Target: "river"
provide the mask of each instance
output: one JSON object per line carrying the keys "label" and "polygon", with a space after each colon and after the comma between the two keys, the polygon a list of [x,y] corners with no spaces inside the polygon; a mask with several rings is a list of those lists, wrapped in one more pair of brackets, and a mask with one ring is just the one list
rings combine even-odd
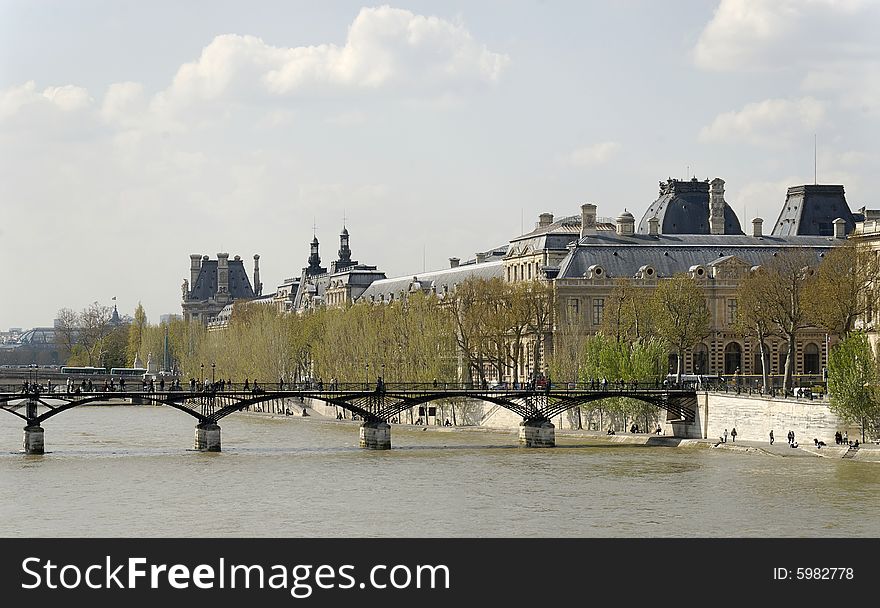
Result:
{"label": "river", "polygon": [[557,437],[557,449],[519,449],[515,432],[427,430],[394,425],[391,451],[378,452],[359,449],[357,422],[240,413],[222,420],[222,454],[191,451],[195,420],[171,408],[150,406],[95,406],[76,408],[44,422],[47,454],[27,457],[20,452],[23,420],[0,412],[0,537],[191,537],[195,536],[278,537],[869,537],[880,537],[880,464],[827,458],[790,458],[698,448],[607,445],[598,440]]}

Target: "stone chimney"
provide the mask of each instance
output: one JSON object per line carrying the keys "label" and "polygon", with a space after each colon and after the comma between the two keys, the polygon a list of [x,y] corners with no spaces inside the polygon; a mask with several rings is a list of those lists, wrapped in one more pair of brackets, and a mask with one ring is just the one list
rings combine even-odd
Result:
{"label": "stone chimney", "polygon": [[480,253],[475,253],[476,259],[476,263],[478,264],[483,263],[487,261],[489,255],[488,252],[484,252]]}
{"label": "stone chimney", "polygon": [[539,216],[538,228],[542,228],[545,227],[550,226],[553,222],[554,217],[552,213],[541,213]]}
{"label": "stone chimney", "polygon": [[763,218],[755,218],[752,220],[753,230],[753,237],[762,237],[762,230]]}
{"label": "stone chimney", "polygon": [[597,205],[590,203],[586,203],[581,206],[581,238],[590,235],[596,235],[596,213]]}
{"label": "stone chimney", "polygon": [[838,239],[842,239],[846,238],[846,233],[845,235],[846,227],[846,221],[841,218],[837,218],[833,220],[834,230],[834,238]]}
{"label": "stone chimney", "polygon": [[649,235],[655,236],[659,236],[659,220],[656,216],[652,216],[654,217],[649,218],[648,222],[649,226]]}
{"label": "stone chimney", "polygon": [[450,268],[455,268],[459,267],[460,259],[456,257],[451,257],[450,259],[449,257]]}
{"label": "stone chimney", "polygon": [[262,284],[260,281],[260,276],[259,263],[260,255],[255,253],[254,258],[253,285],[255,295],[260,296],[262,289]]}
{"label": "stone chimney", "polygon": [[716,178],[710,182],[709,205],[709,214],[710,234],[715,235],[721,235],[725,234],[725,222],[724,213],[726,204],[724,198],[724,179]]}
{"label": "stone chimney", "polygon": [[625,211],[616,218],[616,231],[618,235],[630,235],[634,234],[635,220],[633,215],[625,210]]}
{"label": "stone chimney", "polygon": [[218,253],[217,256],[218,262],[217,289],[217,293],[228,293],[229,289],[229,270],[228,263],[229,253]]}
{"label": "stone chimney", "polygon": [[195,290],[195,286],[200,272],[201,266],[201,261],[202,257],[201,254],[190,254],[191,262],[191,269],[190,290]]}

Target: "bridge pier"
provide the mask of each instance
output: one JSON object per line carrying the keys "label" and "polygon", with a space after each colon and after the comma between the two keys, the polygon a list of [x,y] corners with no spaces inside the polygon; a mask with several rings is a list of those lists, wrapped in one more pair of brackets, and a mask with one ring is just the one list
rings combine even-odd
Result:
{"label": "bridge pier", "polygon": [[36,455],[40,454],[44,454],[44,429],[38,424],[34,425],[28,425],[23,428],[23,449],[26,454],[32,454]]}
{"label": "bridge pier", "polygon": [[202,451],[217,452],[221,451],[221,427],[215,423],[207,423],[205,424],[200,424],[195,427],[195,434],[194,449]]}
{"label": "bridge pier", "polygon": [[555,426],[548,420],[525,420],[520,424],[519,435],[519,442],[523,447],[532,448],[542,448],[555,447]]}
{"label": "bridge pier", "polygon": [[384,450],[391,449],[391,426],[387,422],[381,421],[368,421],[361,424],[359,433],[360,439],[359,444],[361,448],[377,450]]}

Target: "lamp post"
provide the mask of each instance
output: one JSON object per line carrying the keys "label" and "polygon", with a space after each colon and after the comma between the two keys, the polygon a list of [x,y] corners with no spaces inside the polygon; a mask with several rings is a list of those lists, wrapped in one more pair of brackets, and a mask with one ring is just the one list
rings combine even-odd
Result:
{"label": "lamp post", "polygon": [[369,364],[367,361],[365,364],[365,390],[368,390],[369,386]]}
{"label": "lamp post", "polygon": [[385,363],[383,362],[381,366],[381,378],[383,386],[384,386],[385,382]]}
{"label": "lamp post", "polygon": [[215,363],[213,363],[211,364],[212,372],[212,385],[214,384],[215,380]]}
{"label": "lamp post", "polygon": [[202,384],[202,388],[204,391],[204,378],[205,380],[204,371],[204,363],[200,364],[200,383]]}

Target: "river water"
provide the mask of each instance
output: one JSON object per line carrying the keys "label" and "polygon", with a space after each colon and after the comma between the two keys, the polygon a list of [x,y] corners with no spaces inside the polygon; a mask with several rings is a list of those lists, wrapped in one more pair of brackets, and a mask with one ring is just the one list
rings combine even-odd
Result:
{"label": "river water", "polygon": [[44,422],[47,455],[29,457],[20,453],[23,421],[0,411],[0,537],[187,537],[198,536],[273,537],[807,537],[880,537],[880,463],[812,457],[786,458],[713,449],[606,445],[599,440],[558,437],[558,448],[541,450],[518,448],[516,432],[422,430],[394,425],[391,451],[378,452],[359,449],[357,422],[240,414],[221,420],[223,453],[202,453],[191,450],[195,420],[171,408],[148,406],[99,406],[76,408]]}

